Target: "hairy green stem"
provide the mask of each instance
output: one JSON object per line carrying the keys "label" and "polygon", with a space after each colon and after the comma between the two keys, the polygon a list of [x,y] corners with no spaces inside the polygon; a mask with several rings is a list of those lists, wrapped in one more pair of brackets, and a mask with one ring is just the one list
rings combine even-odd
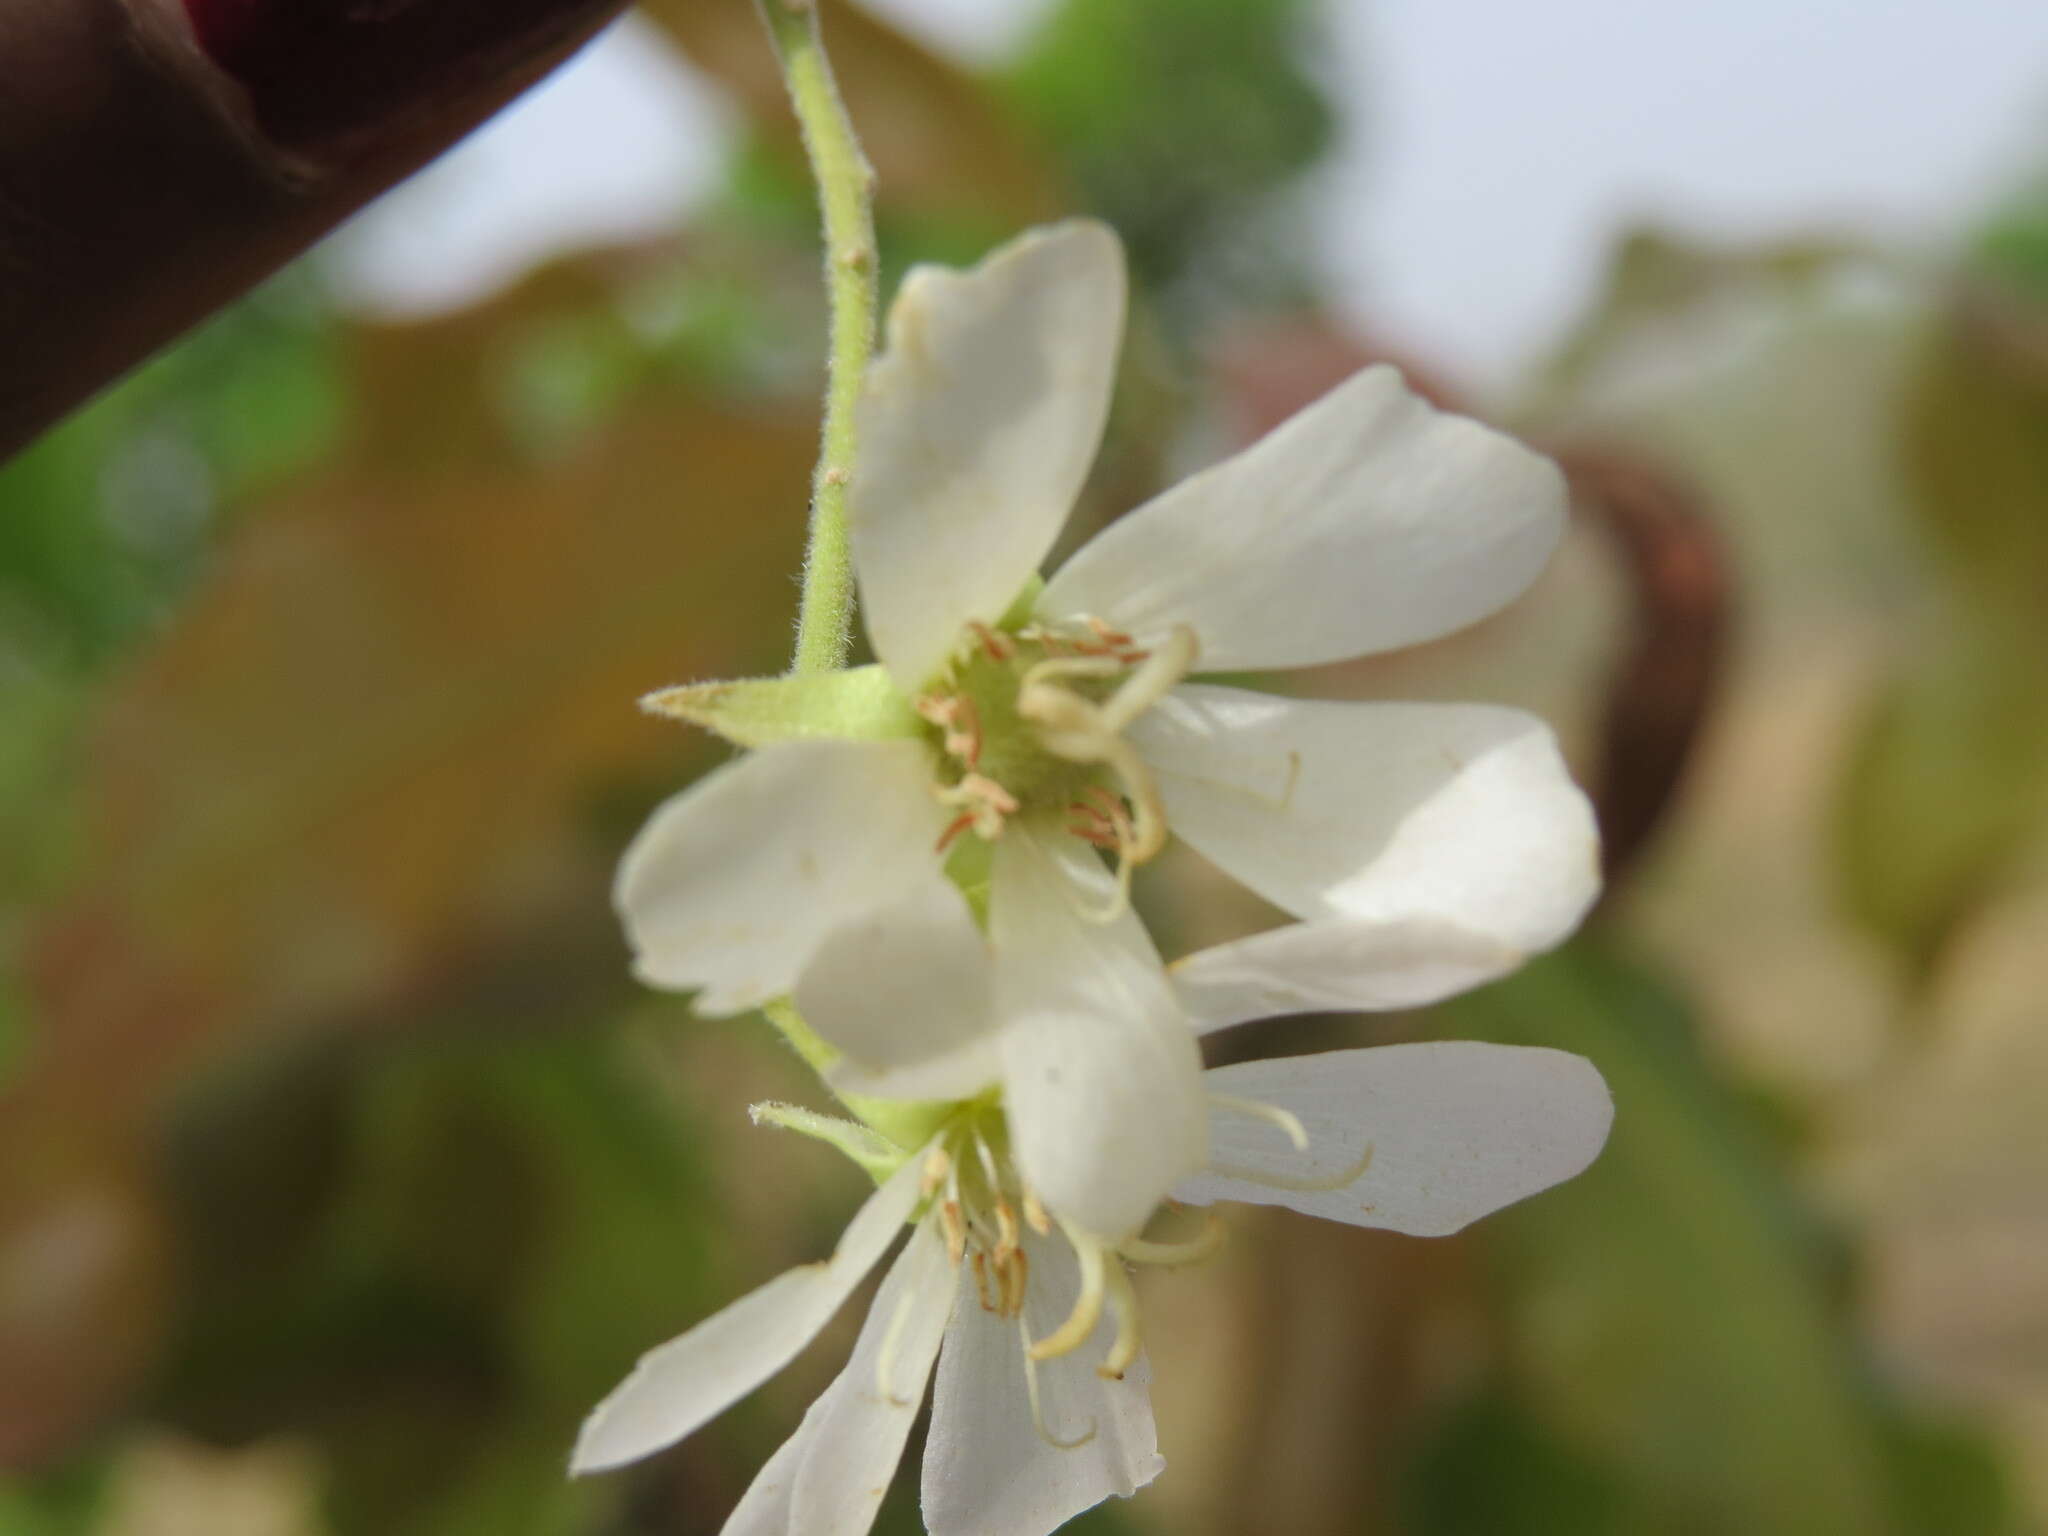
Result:
{"label": "hairy green stem", "polygon": [[820,456],[814,475],[808,543],[792,671],[799,673],[833,671],[846,665],[854,596],[847,523],[847,490],[854,468],[854,412],[860,385],[873,345],[877,304],[877,254],[870,201],[873,173],[863,155],[826,58],[814,0],[758,0],[774,43],[818,188],[822,215],[827,290],[830,303],[829,367]]}

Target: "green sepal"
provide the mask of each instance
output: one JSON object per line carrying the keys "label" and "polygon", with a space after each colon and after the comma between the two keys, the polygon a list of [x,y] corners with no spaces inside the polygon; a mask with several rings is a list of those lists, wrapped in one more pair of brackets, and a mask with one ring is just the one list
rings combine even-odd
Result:
{"label": "green sepal", "polygon": [[786,1103],[767,1101],[749,1106],[749,1114],[754,1123],[773,1125],[819,1140],[841,1152],[863,1170],[878,1186],[891,1177],[911,1154],[865,1124]]}
{"label": "green sepal", "polygon": [[843,671],[692,684],[660,690],[639,701],[646,712],[679,719],[708,730],[737,745],[752,748],[799,739],[881,740],[915,737],[924,729],[910,703],[897,689],[882,666],[873,664]]}
{"label": "green sepal", "polygon": [[905,1153],[924,1146],[958,1108],[953,1102],[883,1099],[848,1093],[831,1081],[831,1073],[841,1054],[810,1028],[789,998],[778,998],[765,1003],[760,1011],[855,1116]]}

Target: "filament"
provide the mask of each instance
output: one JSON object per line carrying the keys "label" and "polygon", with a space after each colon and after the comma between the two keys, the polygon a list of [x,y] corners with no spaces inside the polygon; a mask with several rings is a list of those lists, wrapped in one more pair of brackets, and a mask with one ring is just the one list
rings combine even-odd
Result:
{"label": "filament", "polygon": [[1209,1094],[1209,1103],[1216,1109],[1263,1121],[1281,1130],[1289,1139],[1297,1152],[1308,1151],[1309,1140],[1306,1130],[1299,1118],[1285,1108],[1265,1102],[1218,1094]]}
{"label": "filament", "polygon": [[900,1406],[910,1406],[909,1402],[895,1393],[891,1381],[895,1356],[906,1324],[918,1296],[914,1289],[906,1286],[904,1295],[897,1302],[877,1356],[876,1367],[876,1383],[878,1395],[885,1401]]}
{"label": "filament", "polygon": [[1096,1422],[1091,1418],[1086,1431],[1074,1440],[1064,1442],[1051,1433],[1043,1415],[1036,1370],[1038,1346],[1033,1343],[1021,1314],[1017,1323],[1023,1346],[1024,1370],[1028,1403],[1034,1429],[1039,1438],[1051,1448],[1063,1451],[1079,1449],[1095,1439]]}
{"label": "filament", "polygon": [[1205,1212],[1203,1230],[1194,1238],[1179,1243],[1164,1243],[1138,1239],[1127,1239],[1118,1246],[1119,1253],[1131,1262],[1168,1267],[1197,1263],[1210,1257],[1221,1248],[1229,1230],[1222,1217],[1212,1210]]}
{"label": "filament", "polygon": [[1281,1190],[1312,1193],[1332,1191],[1345,1188],[1357,1181],[1371,1165],[1374,1149],[1370,1143],[1356,1163],[1336,1174],[1323,1177],[1301,1177],[1251,1170],[1235,1165],[1211,1162],[1204,1171],[1213,1175]]}
{"label": "filament", "polygon": [[1081,1288],[1072,1311],[1059,1328],[1033,1345],[1030,1352],[1032,1359],[1041,1361],[1065,1355],[1080,1347],[1091,1336],[1101,1317],[1105,1300],[1105,1263],[1103,1246],[1091,1237],[1066,1228],[1080,1268]]}

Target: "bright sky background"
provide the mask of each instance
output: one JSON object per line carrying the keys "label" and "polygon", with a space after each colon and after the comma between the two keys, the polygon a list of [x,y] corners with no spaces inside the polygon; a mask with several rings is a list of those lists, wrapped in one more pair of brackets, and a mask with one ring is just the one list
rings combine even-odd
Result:
{"label": "bright sky background", "polygon": [[[1944,239],[2048,151],[2048,3],[2037,0],[1544,0],[1322,0],[1325,80],[1350,111],[1340,152],[1324,173],[1320,249],[1336,294],[1377,332],[1489,384],[1505,382],[1560,332],[1591,293],[1615,230],[1646,216],[1722,239],[1826,225]],[[631,20],[447,160],[364,215],[335,245],[335,272],[347,296],[374,312],[418,313],[463,302],[562,247],[660,232],[716,172],[727,113],[712,89],[666,51],[651,29]],[[997,57],[1027,26],[1046,0],[871,0],[935,45],[971,59]]]}

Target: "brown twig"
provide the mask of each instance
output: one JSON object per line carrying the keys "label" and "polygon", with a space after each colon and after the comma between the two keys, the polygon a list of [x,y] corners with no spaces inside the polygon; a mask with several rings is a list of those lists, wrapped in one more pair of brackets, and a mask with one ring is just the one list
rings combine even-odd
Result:
{"label": "brown twig", "polygon": [[0,459],[201,317],[259,281],[361,205],[438,154],[574,50],[621,7],[620,0],[396,0],[369,7],[349,0],[10,0],[0,8],[0,358]]}
{"label": "brown twig", "polygon": [[1624,883],[1666,819],[1683,784],[1717,694],[1729,639],[1732,589],[1727,553],[1701,499],[1680,481],[1625,451],[1603,445],[1570,444],[1552,449],[1570,480],[1579,512],[1608,536],[1623,567],[1632,596],[1632,630],[1608,686],[1593,782],[1608,896]]}

